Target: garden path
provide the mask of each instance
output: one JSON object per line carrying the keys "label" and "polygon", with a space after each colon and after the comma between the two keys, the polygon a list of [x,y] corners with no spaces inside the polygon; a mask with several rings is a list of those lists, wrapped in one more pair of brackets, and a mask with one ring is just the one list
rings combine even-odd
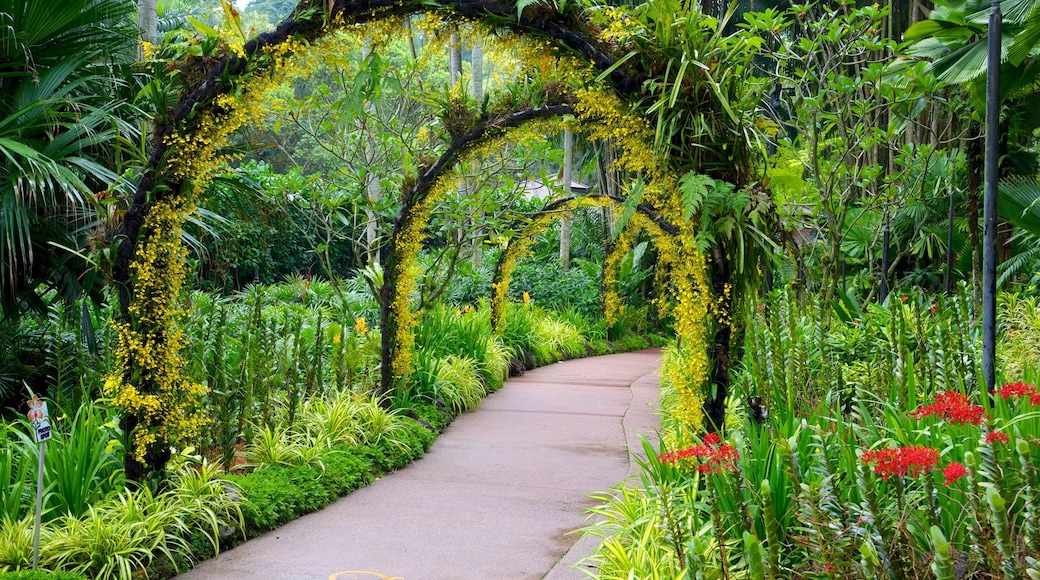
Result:
{"label": "garden path", "polygon": [[592,547],[573,532],[584,524],[584,510],[594,504],[587,494],[608,490],[619,481],[637,473],[632,454],[643,454],[638,434],[652,435],[657,425],[659,349],[573,360],[536,369],[509,381],[474,411],[460,416],[437,440],[424,458],[320,510],[223,553],[179,577],[184,580],[222,579],[293,580],[450,580],[533,579],[568,580],[588,577],[574,566]]}

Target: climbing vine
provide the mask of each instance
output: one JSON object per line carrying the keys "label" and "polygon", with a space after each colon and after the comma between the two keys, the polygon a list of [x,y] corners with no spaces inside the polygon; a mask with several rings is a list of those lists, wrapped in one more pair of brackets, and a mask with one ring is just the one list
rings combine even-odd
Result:
{"label": "climbing vine", "polygon": [[134,295],[129,320],[115,323],[120,333],[116,353],[124,373],[108,376],[103,389],[114,405],[123,410],[123,427],[127,442],[127,452],[135,469],[142,470],[144,465],[165,464],[169,445],[197,436],[206,422],[200,404],[205,388],[184,378],[185,362],[180,354],[185,341],[176,321],[184,314],[178,304],[179,295],[186,278],[186,251],[181,242],[181,229],[184,219],[194,208],[186,199],[170,198],[155,204],[144,225],[138,247],[138,258],[131,267]]}

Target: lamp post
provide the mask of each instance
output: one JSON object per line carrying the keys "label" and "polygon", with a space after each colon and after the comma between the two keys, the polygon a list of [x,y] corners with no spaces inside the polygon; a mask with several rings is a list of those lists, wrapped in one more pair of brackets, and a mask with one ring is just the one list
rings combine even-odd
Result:
{"label": "lamp post", "polygon": [[995,391],[996,272],[996,227],[998,171],[998,135],[1000,100],[999,83],[1001,44],[1001,12],[998,0],[992,0],[988,26],[988,56],[986,112],[984,195],[984,217],[982,310],[983,318],[983,373],[986,387],[989,392]]}

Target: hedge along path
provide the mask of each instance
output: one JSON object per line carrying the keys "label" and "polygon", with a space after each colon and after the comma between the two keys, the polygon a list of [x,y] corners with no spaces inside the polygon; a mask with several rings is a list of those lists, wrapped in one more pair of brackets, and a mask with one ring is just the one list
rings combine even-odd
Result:
{"label": "hedge along path", "polygon": [[[105,392],[123,410],[122,427],[127,436],[126,475],[138,480],[150,472],[161,472],[178,437],[191,437],[204,423],[199,403],[204,389],[183,379],[184,363],[179,354],[181,337],[174,323],[179,315],[176,298],[185,277],[185,250],[179,246],[180,227],[213,174],[231,160],[220,151],[234,131],[261,117],[262,94],[280,82],[322,36],[367,22],[366,34],[393,29],[407,14],[430,13],[454,20],[479,21],[485,26],[517,32],[523,61],[533,63],[543,87],[541,103],[522,103],[485,112],[457,132],[441,156],[405,183],[402,207],[395,221],[380,295],[382,343],[382,394],[386,394],[410,372],[416,313],[412,310],[411,291],[416,285],[416,259],[433,202],[453,186],[445,170],[498,142],[542,136],[564,124],[587,132],[590,140],[613,140],[622,152],[615,169],[643,176],[639,202],[673,235],[657,237],[665,281],[663,310],[675,315],[682,353],[673,377],[680,391],[689,395],[686,417],[693,429],[700,425],[708,364],[704,328],[714,303],[689,219],[685,220],[674,177],[658,161],[652,149],[653,137],[645,118],[632,113],[629,103],[644,97],[642,76],[625,68],[591,32],[591,27],[573,7],[561,11],[535,3],[518,12],[516,4],[468,0],[447,4],[427,0],[379,1],[303,0],[280,26],[251,40],[229,36],[220,40],[224,56],[193,58],[174,64],[184,85],[177,105],[157,123],[148,162],[116,237],[119,241],[113,270],[123,319],[119,325],[122,374],[106,379]],[[609,80],[610,87],[596,86],[595,80]],[[558,50],[570,56],[554,57]]]}

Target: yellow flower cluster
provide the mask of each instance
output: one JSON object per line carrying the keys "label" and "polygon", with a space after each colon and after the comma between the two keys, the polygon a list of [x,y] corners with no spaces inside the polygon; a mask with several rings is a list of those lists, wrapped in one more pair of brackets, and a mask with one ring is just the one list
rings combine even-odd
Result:
{"label": "yellow flower cluster", "polygon": [[151,209],[142,228],[134,261],[131,265],[132,297],[129,322],[118,323],[119,338],[117,352],[123,373],[107,377],[104,387],[105,395],[126,414],[136,417],[139,424],[130,436],[132,453],[142,462],[150,446],[162,446],[196,437],[207,422],[200,409],[205,387],[186,380],[183,374],[185,363],[180,353],[184,345],[183,333],[176,325],[181,312],[177,302],[186,277],[186,251],[181,242],[181,228],[185,217],[195,208],[183,199],[168,199],[156,203]]}
{"label": "yellow flower cluster", "polygon": [[709,387],[708,329],[713,301],[703,258],[681,238],[661,236],[657,241],[661,264],[669,274],[668,292],[662,294],[658,301],[668,301],[667,308],[673,316],[677,343],[675,356],[670,359],[670,363],[662,366],[662,380],[668,383],[676,390],[679,400],[674,411],[675,417],[692,430],[697,430],[703,418],[702,408],[705,393]]}
{"label": "yellow flower cluster", "polygon": [[651,181],[657,177],[660,172],[658,160],[653,151],[653,133],[648,123],[644,117],[631,114],[630,109],[622,103],[614,92],[603,88],[589,88],[576,90],[578,119],[590,140],[612,140],[616,143],[621,154],[615,161],[614,170],[628,171],[634,174],[643,174],[647,181]]}
{"label": "yellow flower cluster", "polygon": [[595,23],[600,26],[599,38],[607,43],[614,42],[623,45],[635,36],[638,23],[629,14],[627,9],[623,7],[609,7],[596,12]]}
{"label": "yellow flower cluster", "polygon": [[617,321],[617,316],[621,311],[622,302],[617,290],[617,276],[619,267],[626,255],[630,250],[635,239],[639,232],[640,228],[636,220],[632,220],[618,235],[605,258],[602,268],[602,298],[604,318],[608,327],[613,326]]}

